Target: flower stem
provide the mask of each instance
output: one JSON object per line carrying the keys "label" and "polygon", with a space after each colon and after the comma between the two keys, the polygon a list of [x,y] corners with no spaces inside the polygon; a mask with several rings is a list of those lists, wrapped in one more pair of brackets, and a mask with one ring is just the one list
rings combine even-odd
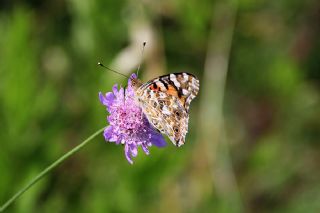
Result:
{"label": "flower stem", "polygon": [[0,207],[0,212],[2,212],[24,193],[36,183],[40,180],[46,175],[53,169],[59,165],[65,160],[72,155],[78,151],[86,145],[94,138],[101,133],[102,133],[105,128],[106,127],[103,127],[90,136],[85,140],[81,143],[65,154],[58,159],[50,165],[47,167],[30,181],[27,185],[20,190],[12,197]]}

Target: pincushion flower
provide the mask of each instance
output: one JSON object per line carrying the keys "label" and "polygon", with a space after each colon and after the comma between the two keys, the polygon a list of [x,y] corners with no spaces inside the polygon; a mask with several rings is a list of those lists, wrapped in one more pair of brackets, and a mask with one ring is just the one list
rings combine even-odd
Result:
{"label": "pincushion flower", "polygon": [[[124,145],[125,156],[129,163],[133,164],[132,157],[136,157],[138,153],[138,147],[141,146],[144,152],[148,155],[149,151],[148,147],[154,145],[158,147],[162,147],[166,145],[166,143],[162,135],[153,128],[143,113],[141,108],[136,103],[134,99],[134,92],[131,86],[131,81],[129,78],[128,83],[128,87],[124,89],[125,88],[120,87],[119,91],[116,83],[112,88],[113,92],[109,92],[104,95],[100,92],[99,94],[100,102],[106,106],[107,110],[110,114],[106,117],[109,124],[104,131],[104,137],[106,141],[113,142]],[[136,74],[132,74],[131,78],[136,78]]]}

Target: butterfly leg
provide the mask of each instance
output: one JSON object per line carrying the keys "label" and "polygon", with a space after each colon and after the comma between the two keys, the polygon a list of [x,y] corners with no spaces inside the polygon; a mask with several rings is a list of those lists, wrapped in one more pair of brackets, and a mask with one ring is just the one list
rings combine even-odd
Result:
{"label": "butterfly leg", "polygon": [[126,101],[126,86],[124,86],[124,105]]}

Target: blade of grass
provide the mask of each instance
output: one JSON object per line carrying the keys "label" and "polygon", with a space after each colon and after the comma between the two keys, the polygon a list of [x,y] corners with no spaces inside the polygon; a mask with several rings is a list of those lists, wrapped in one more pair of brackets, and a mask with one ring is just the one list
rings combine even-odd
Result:
{"label": "blade of grass", "polygon": [[90,142],[94,138],[101,133],[102,133],[105,128],[105,126],[94,133],[81,143],[65,154],[43,170],[36,176],[25,186],[20,190],[13,196],[0,207],[0,212],[2,212],[5,210],[16,200],[30,188],[39,181],[53,169],[58,166],[65,160],[78,151]]}

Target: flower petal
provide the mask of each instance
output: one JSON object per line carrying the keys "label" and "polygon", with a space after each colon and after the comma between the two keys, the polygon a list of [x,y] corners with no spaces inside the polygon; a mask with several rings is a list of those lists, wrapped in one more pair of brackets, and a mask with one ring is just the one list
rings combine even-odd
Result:
{"label": "flower petal", "polygon": [[122,105],[123,105],[124,101],[124,95],[125,97],[124,90],[121,86],[118,92],[117,96],[118,102],[119,100]]}
{"label": "flower petal", "polygon": [[109,137],[109,142],[115,142],[117,144],[119,144],[120,139],[119,141],[119,136],[117,135],[115,131],[113,131],[113,135],[112,133],[110,139]]}
{"label": "flower petal", "polygon": [[124,147],[125,151],[125,155],[127,160],[130,164],[133,164],[133,162],[131,158],[131,152],[128,144],[125,144],[125,149]]}
{"label": "flower petal", "polygon": [[112,88],[112,90],[115,96],[117,97],[118,93],[118,86],[116,83]]}
{"label": "flower petal", "polygon": [[114,94],[110,92],[106,93],[105,97],[100,91],[99,93],[99,98],[101,103],[106,106],[109,107],[112,105],[115,98]]}
{"label": "flower petal", "polygon": [[137,78],[137,74],[136,73],[132,73],[129,79],[129,81],[132,81],[130,79],[134,78],[135,80]]}
{"label": "flower petal", "polygon": [[137,147],[133,142],[130,146],[131,153],[133,157],[136,157],[138,153],[138,151]]}
{"label": "flower petal", "polygon": [[153,134],[151,135],[151,139],[150,139],[153,145],[157,146],[158,147],[165,147],[167,144],[164,138],[160,133],[155,132],[150,134]]}
{"label": "flower petal", "polygon": [[102,92],[99,92],[99,96],[100,102],[104,105],[106,105],[106,99],[104,95],[103,96]]}
{"label": "flower petal", "polygon": [[141,146],[146,155],[149,155],[149,150],[146,144],[147,143],[142,143]]}
{"label": "flower petal", "polygon": [[107,92],[105,96],[106,104],[109,108],[113,103],[115,99],[115,95],[111,92],[108,92],[108,94]]}
{"label": "flower petal", "polygon": [[109,141],[113,134],[113,127],[111,126],[109,126],[105,128],[104,132],[104,136],[106,141]]}

